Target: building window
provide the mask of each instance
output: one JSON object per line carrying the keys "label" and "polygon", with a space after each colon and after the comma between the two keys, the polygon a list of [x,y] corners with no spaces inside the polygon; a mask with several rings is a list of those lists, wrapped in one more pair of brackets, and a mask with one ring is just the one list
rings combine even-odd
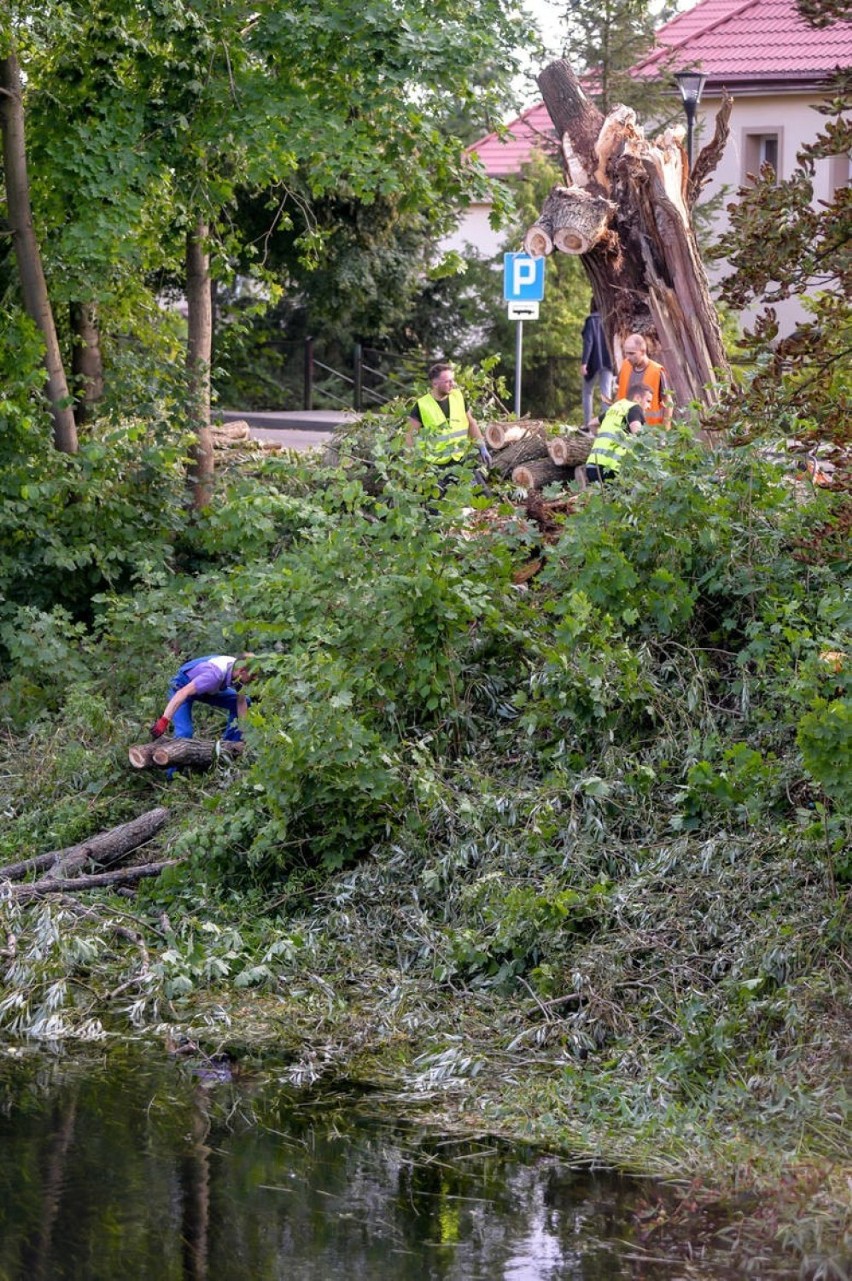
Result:
{"label": "building window", "polygon": [[743,156],[744,166],[743,181],[747,184],[759,177],[763,166],[768,164],[773,169],[777,183],[782,176],[780,166],[782,151],[782,130],[771,132],[747,132],[744,136]]}

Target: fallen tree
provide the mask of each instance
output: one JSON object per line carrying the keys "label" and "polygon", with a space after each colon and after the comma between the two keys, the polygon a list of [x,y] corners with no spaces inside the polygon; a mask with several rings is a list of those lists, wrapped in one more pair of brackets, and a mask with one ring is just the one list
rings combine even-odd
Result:
{"label": "fallen tree", "polygon": [[625,338],[634,331],[646,336],[651,354],[666,367],[677,404],[683,408],[694,400],[715,404],[718,373],[730,374],[717,317],[693,231],[691,212],[696,197],[716,165],[726,142],[732,99],[726,96],[717,118],[714,138],[700,153],[689,177],[682,127],[667,130],[652,141],[646,139],[633,111],[619,104],[605,118],[585,94],[575,73],[563,59],[551,63],[537,79],[561,144],[565,184],[552,188],[536,221],[527,231],[523,245],[529,254],[540,257],[556,250],[580,255],[602,316],[613,356],[620,365]]}
{"label": "fallen tree", "polygon": [[157,807],[126,823],[95,835],[73,846],[47,853],[0,868],[0,880],[18,881],[35,871],[43,872],[42,881],[55,880],[60,881],[70,876],[75,877],[88,862],[105,868],[114,865],[144,844],[160,831],[170,815],[167,808]]}

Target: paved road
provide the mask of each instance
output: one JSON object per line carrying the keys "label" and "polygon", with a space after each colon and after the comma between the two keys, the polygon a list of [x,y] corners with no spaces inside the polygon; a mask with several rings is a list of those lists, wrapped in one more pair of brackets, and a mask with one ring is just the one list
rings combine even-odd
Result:
{"label": "paved road", "polygon": [[244,421],[249,423],[252,438],[267,441],[273,441],[286,447],[307,450],[326,443],[329,436],[341,422],[350,421],[358,416],[353,412],[343,411],[316,410],[312,411],[268,411],[260,412],[222,411],[215,416],[227,422]]}

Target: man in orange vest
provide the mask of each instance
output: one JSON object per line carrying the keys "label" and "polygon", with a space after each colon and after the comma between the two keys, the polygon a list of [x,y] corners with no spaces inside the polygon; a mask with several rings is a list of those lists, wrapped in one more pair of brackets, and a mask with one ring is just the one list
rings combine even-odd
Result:
{"label": "man in orange vest", "polygon": [[624,358],[619,373],[616,401],[626,398],[630,384],[639,377],[652,391],[653,395],[650,407],[645,414],[647,425],[662,425],[668,430],[672,416],[672,404],[665,368],[649,357],[645,337],[638,333],[631,333],[626,340],[624,347]]}

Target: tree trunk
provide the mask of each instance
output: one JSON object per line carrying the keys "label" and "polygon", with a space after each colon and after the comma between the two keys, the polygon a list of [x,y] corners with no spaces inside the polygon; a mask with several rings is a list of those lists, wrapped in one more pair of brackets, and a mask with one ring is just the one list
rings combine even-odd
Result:
{"label": "tree trunk", "polygon": [[102,397],[104,389],[104,380],[97,303],[72,302],[69,309],[71,329],[74,340],[72,356],[72,372],[77,399],[77,418],[81,423],[90,417],[92,409]]}
{"label": "tree trunk", "polygon": [[48,881],[57,881],[76,876],[89,861],[102,867],[110,867],[148,841],[160,831],[169,816],[169,811],[162,807],[158,807],[122,825],[96,835],[84,842],[56,853],[53,863],[40,879],[39,884]]}
{"label": "tree trunk", "polygon": [[165,869],[179,864],[182,859],[171,859],[152,863],[146,863],[118,869],[110,872],[76,877],[71,881],[42,879],[37,882],[15,887],[15,902],[24,903],[52,893],[74,893],[111,886],[132,884],[141,879],[157,876]]}
{"label": "tree trunk", "polygon": [[570,466],[558,466],[548,458],[531,460],[514,468],[511,474],[512,483],[520,488],[527,490],[541,489],[550,484],[556,483],[567,484],[574,479],[574,468]]}
{"label": "tree trunk", "polygon": [[210,424],[211,386],[210,376],[212,352],[212,301],[209,252],[207,246],[209,230],[204,220],[200,220],[187,238],[186,251],[186,287],[188,314],[187,362],[190,424],[196,436],[189,475],[193,507],[201,509],[211,502],[214,471],[214,455],[212,433]]}
{"label": "tree trunk", "polygon": [[208,767],[222,757],[228,758],[242,752],[244,746],[243,742],[216,741],[189,739],[172,739],[166,742],[160,741],[155,744],[152,755],[153,763],[161,767],[187,765],[199,768]]}
{"label": "tree trunk", "polygon": [[32,219],[26,153],[23,97],[20,70],[16,56],[11,54],[0,60],[0,127],[3,137],[3,159],[8,219],[19,275],[24,309],[41,332],[45,346],[45,362],[47,373],[47,393],[54,422],[54,444],[59,451],[72,454],[78,450],[77,430],[37,240]]}
{"label": "tree trunk", "polygon": [[[554,247],[580,253],[605,325],[609,345],[617,364],[621,363],[624,339],[633,331],[646,335],[651,355],[666,367],[677,405],[684,409],[693,399],[708,405],[716,401],[716,371],[730,372],[720,331],[692,228],[684,148],[681,141],[682,130],[668,130],[651,143],[646,140],[632,110],[618,105],[605,118],[586,96],[569,64],[561,60],[551,63],[538,78],[546,106],[561,140],[566,185],[552,189],[537,224],[552,228]],[[724,143],[718,124],[712,148],[702,151],[695,168],[704,182]],[[586,247],[574,248],[570,235],[556,244],[555,227],[591,227]],[[589,220],[589,210],[608,207],[605,226]],[[546,242],[531,235],[527,250],[540,243],[547,253]]]}
{"label": "tree trunk", "polygon": [[553,437],[548,440],[547,447],[550,460],[558,466],[571,466],[575,467],[585,463],[592,448],[593,438],[590,434],[578,432],[570,435]]}
{"label": "tree trunk", "polygon": [[60,865],[84,850],[96,861],[107,865],[135,848],[156,833],[167,819],[169,811],[160,807],[146,813],[133,821],[92,837],[74,846],[53,851],[0,868],[0,880],[18,880],[31,873]]}

